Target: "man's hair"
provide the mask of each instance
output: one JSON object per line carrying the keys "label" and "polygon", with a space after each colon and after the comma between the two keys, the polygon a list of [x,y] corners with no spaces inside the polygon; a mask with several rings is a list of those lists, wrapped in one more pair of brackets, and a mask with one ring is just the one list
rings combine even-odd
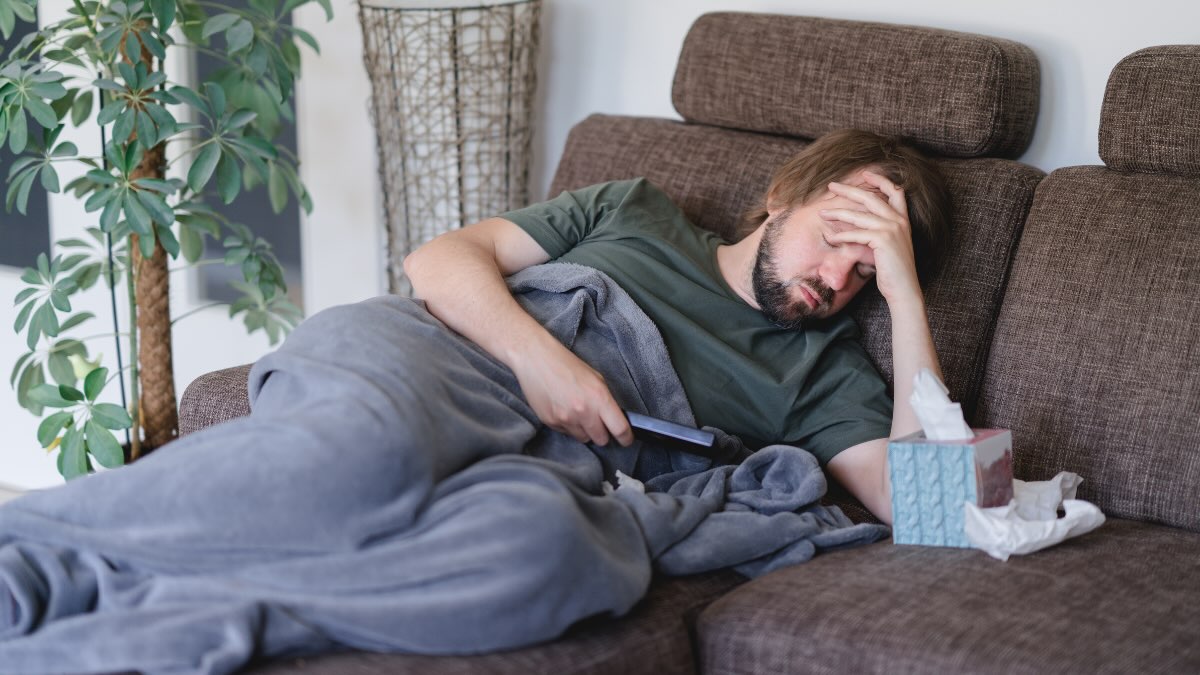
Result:
{"label": "man's hair", "polygon": [[767,206],[780,206],[786,211],[802,205],[827,189],[828,183],[838,181],[863,168],[872,167],[903,189],[907,204],[918,274],[924,282],[938,266],[947,248],[950,230],[950,196],[943,177],[936,164],[901,139],[859,130],[848,129],[828,133],[811,144],[784,164],[775,172],[762,205],[747,212],[743,218],[743,232],[760,226],[768,216]]}

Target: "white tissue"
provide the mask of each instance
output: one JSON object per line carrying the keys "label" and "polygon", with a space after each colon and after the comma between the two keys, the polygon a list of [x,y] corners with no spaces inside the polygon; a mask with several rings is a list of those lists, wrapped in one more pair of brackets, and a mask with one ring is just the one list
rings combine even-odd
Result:
{"label": "white tissue", "polygon": [[603,492],[606,496],[622,490],[627,492],[631,491],[645,493],[644,483],[618,470],[614,473],[617,480],[617,487],[614,488],[607,480],[602,483],[602,488]]}
{"label": "white tissue", "polygon": [[929,368],[922,368],[914,378],[914,387],[909,400],[928,440],[964,440],[972,438],[974,434],[964,420],[960,404],[952,402],[948,396],[949,391],[936,375]]}
{"label": "white tissue", "polygon": [[[1054,545],[1068,538],[1084,534],[1097,528],[1105,521],[1105,517],[1098,507],[1086,501],[1074,499],[1077,487],[1083,481],[1078,475],[1070,472],[1062,472],[1049,481],[1029,482],[1014,479],[1014,499],[1004,507],[981,508],[970,502],[965,502],[965,533],[972,546],[983,550],[993,557],[1005,561],[1011,555],[1026,554]],[[1057,513],[1060,503],[1066,512],[1060,519]]]}

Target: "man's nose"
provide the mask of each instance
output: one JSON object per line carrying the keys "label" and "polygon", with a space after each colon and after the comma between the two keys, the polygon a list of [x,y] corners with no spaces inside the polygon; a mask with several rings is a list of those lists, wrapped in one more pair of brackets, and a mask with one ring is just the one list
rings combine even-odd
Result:
{"label": "man's nose", "polygon": [[842,290],[848,282],[850,274],[854,266],[854,262],[842,258],[840,256],[827,260],[822,273],[822,279],[827,286],[832,290],[836,292]]}

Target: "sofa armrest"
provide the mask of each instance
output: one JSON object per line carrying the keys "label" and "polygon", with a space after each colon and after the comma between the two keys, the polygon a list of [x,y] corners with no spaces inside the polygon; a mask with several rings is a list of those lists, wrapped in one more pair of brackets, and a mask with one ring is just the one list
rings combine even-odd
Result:
{"label": "sofa armrest", "polygon": [[250,409],[247,391],[247,382],[251,364],[210,372],[195,379],[186,389],[181,398],[179,410],[179,435],[182,436],[225,421],[250,414]]}

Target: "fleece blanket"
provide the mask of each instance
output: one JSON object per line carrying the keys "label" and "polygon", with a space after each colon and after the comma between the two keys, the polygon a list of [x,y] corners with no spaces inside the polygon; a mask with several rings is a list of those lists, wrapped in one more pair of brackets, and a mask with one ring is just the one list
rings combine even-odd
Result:
{"label": "fleece blanket", "polygon": [[[0,507],[0,671],[7,673],[75,673],[135,670],[147,673],[230,673],[255,658],[314,653],[340,646],[367,650],[454,654],[513,648],[554,638],[582,617],[627,613],[646,592],[654,566],[674,575],[733,566],[751,576],[809,559],[815,552],[874,541],[888,532],[880,526],[853,525],[837,510],[816,504],[826,485],[814,457],[800,449],[773,445],[750,456],[734,437],[719,436],[732,466],[636,443],[630,448],[586,446],[540,425],[509,369],[430,315],[418,300],[383,297],[318,313],[298,327],[278,351],[259,360],[249,375],[252,414],[183,438],[131,466],[21,497]],[[558,338],[604,375],[619,402],[628,409],[688,424],[695,422],[656,328],[610,279],[589,268],[558,264],[531,268],[509,280],[518,301]],[[620,473],[617,489],[604,489]]]}

